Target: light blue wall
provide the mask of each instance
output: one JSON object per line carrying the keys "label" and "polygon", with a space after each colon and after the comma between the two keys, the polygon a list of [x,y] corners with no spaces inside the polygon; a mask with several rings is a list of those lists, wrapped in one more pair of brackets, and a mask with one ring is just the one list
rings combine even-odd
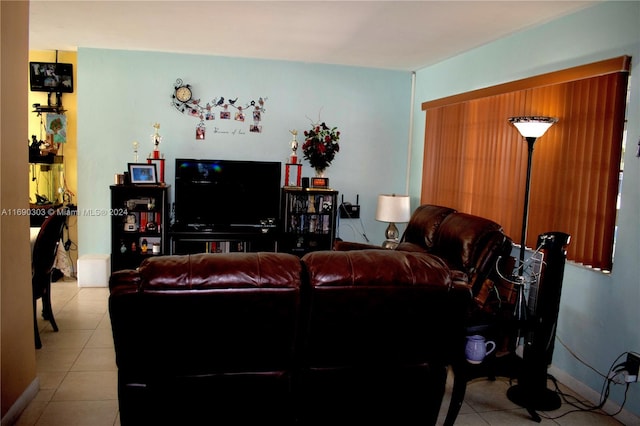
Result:
{"label": "light blue wall", "polygon": [[[160,148],[166,159],[166,183],[174,182],[174,158],[183,157],[281,161],[284,165],[290,153],[291,129],[298,129],[298,142],[302,145],[303,131],[320,118],[331,126],[337,126],[341,132],[340,151],[327,171],[331,187],[344,194],[345,201],[355,202],[358,193],[362,210],[362,220],[341,220],[338,235],[348,241],[364,241],[363,232],[376,244],[382,243],[386,225],[374,220],[378,193],[405,193],[411,97],[411,73],[394,71],[288,62],[226,58],[206,56],[93,49],[78,49],[78,205],[79,254],[110,253],[110,218],[82,215],[83,209],[109,209],[109,185],[113,184],[115,173],[122,173],[133,160],[133,141],[139,141],[141,160],[152,151],[153,123],[159,123],[162,140]],[[239,102],[266,97],[262,134],[248,133],[248,121],[242,125],[232,120],[207,122],[206,141],[195,141],[195,129],[199,120],[178,112],[170,103],[177,77],[191,84],[196,98],[206,101],[219,97],[239,98]],[[305,161],[302,176],[312,176],[313,172]],[[215,126],[223,133],[242,129],[244,134],[214,133]]]}
{"label": "light blue wall", "polygon": [[[409,73],[313,64],[158,53],[80,49],[78,55],[78,197],[80,210],[109,208],[109,188],[114,174],[125,170],[127,162],[132,160],[132,141],[140,141],[142,155],[151,150],[152,123],[160,122],[163,141],[161,148],[167,159],[167,182],[173,181],[172,159],[183,156],[212,158],[285,160],[289,153],[290,129],[305,130],[317,116],[342,130],[341,151],[328,171],[332,186],[352,202],[359,193],[363,220],[341,221],[339,233],[344,240],[363,241],[363,230],[372,242],[381,243],[385,225],[374,220],[376,195],[387,192],[405,193],[405,173],[408,169],[413,207],[419,202],[425,116],[419,106],[425,101],[621,55],[633,55],[632,73],[640,64],[640,2],[609,2],[498,41],[417,72],[410,168],[406,165],[410,123],[411,77]],[[557,334],[572,351],[603,373],[623,351],[640,351],[640,278],[640,174],[634,146],[640,138],[640,81],[632,76],[625,171],[615,264],[612,275],[605,275],[570,264],[566,268]],[[170,98],[176,77],[192,84],[197,96],[207,99],[219,96],[268,97],[261,135],[212,134],[211,124],[205,142],[194,141],[196,119],[182,115],[170,106]],[[79,216],[79,253],[109,253],[109,217]],[[602,379],[575,359],[557,342],[552,364],[600,393]],[[633,385],[630,390],[625,408],[640,415],[639,385]],[[622,388],[613,388],[611,398],[621,404]],[[313,174],[305,163],[304,176]]]}
{"label": "light blue wall", "polygon": [[[569,263],[565,270],[557,335],[568,348],[600,372],[606,373],[618,356],[625,351],[640,351],[640,174],[639,170],[640,160],[635,155],[640,134],[640,81],[636,70],[640,69],[640,2],[606,2],[578,13],[492,43],[417,72],[410,184],[410,192],[414,198],[419,198],[425,117],[420,108],[422,102],[557,70],[624,55],[632,56],[632,76],[630,80],[630,102],[627,114],[627,144],[617,246],[613,271],[609,276]],[[561,343],[556,342],[553,365],[599,393],[602,385],[602,378],[576,360]],[[625,408],[640,415],[640,383],[630,387]],[[623,385],[612,388],[611,399],[620,404],[623,399]]]}

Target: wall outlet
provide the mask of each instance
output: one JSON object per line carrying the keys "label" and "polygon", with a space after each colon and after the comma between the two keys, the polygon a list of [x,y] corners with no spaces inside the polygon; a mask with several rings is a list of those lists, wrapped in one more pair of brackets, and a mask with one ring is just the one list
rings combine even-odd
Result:
{"label": "wall outlet", "polygon": [[630,352],[627,355],[627,359],[625,364],[629,379],[630,378],[635,378],[635,380],[627,380],[632,382],[638,381],[638,377],[640,366],[640,355],[636,353]]}

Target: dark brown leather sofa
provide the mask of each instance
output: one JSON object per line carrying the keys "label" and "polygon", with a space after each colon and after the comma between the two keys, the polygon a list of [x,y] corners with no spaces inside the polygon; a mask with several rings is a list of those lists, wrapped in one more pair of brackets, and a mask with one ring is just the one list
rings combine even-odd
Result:
{"label": "dark brown leather sofa", "polygon": [[222,254],[156,257],[147,260],[136,270],[117,271],[111,275],[109,307],[118,369],[118,397],[122,425],[158,425],[247,424],[263,419],[270,419],[285,425],[293,410],[291,385],[295,362],[295,344],[299,329],[302,265],[296,256],[278,253],[255,254]]}
{"label": "dark brown leather sofa", "polygon": [[501,225],[489,219],[457,211],[447,207],[426,204],[417,208],[414,212],[401,239],[401,249],[403,244],[416,244],[427,252],[442,258],[453,272],[453,280],[469,287],[479,308],[483,307],[487,300],[487,285],[486,280],[496,280],[495,272],[497,266],[504,270],[506,262],[510,256],[513,244],[511,238],[505,235]]}
{"label": "dark brown leather sofa", "polygon": [[307,254],[302,258],[308,277],[304,287],[309,290],[304,311],[307,317],[302,335],[298,393],[303,424],[378,424],[423,425],[435,424],[444,392],[447,362],[463,333],[462,317],[470,299],[468,292],[452,287],[449,270],[441,259],[424,253],[373,249],[356,251],[320,251]]}
{"label": "dark brown leather sofa", "polygon": [[[468,288],[472,294],[474,302],[470,305],[465,317],[466,334],[481,333],[491,325],[500,324],[509,310],[507,297],[499,294],[500,277],[495,272],[499,268],[503,273],[509,269],[509,262],[513,245],[511,238],[505,235],[500,225],[488,219],[456,211],[447,207],[432,205],[422,205],[414,212],[402,238],[402,244],[416,244],[445,261],[452,271],[452,277],[456,285]],[[454,375],[452,395],[444,426],[450,426],[454,424],[463,401],[468,377],[467,365],[462,349],[454,352],[450,360]]]}
{"label": "dark brown leather sofa", "polygon": [[[481,217],[457,211],[451,208],[437,205],[424,204],[418,207],[413,213],[396,250],[429,253],[442,259],[449,268],[454,284],[468,289],[472,294],[477,306],[470,306],[470,312],[483,308],[490,298],[486,291],[493,291],[492,282],[496,280],[496,266],[500,266],[503,271],[512,249],[512,239],[504,234],[502,227],[494,221]],[[333,250],[346,251],[373,249],[379,248],[370,244],[336,241]]]}
{"label": "dark brown leather sofa", "polygon": [[[512,239],[505,235],[500,225],[488,219],[460,212],[448,207],[424,204],[418,207],[413,213],[396,250],[408,250],[429,253],[441,259],[450,268],[452,282],[455,287],[469,291],[473,299],[463,314],[465,334],[474,334],[489,327],[499,326],[513,309],[509,307],[509,297],[514,296],[498,285],[501,279],[496,273],[497,267],[503,272],[508,271],[511,257]],[[454,380],[452,396],[444,425],[449,426],[454,424],[463,401],[467,382],[467,365],[464,356],[464,342],[457,341],[451,345],[454,349],[449,360],[454,372]],[[335,250],[358,250],[373,249],[371,245],[338,241],[335,246]]]}
{"label": "dark brown leather sofa", "polygon": [[338,243],[336,250],[313,252],[301,258],[283,253],[241,253],[154,257],[147,260],[136,270],[118,271],[111,275],[109,307],[116,353],[121,424],[251,424],[259,422],[302,425],[380,422],[391,424],[435,424],[444,393],[447,366],[463,352],[466,316],[472,303],[472,284],[485,274],[476,267],[491,264],[480,257],[489,255],[476,238],[488,234],[463,223],[464,215],[449,224],[438,220],[438,209],[418,208],[397,251]]}

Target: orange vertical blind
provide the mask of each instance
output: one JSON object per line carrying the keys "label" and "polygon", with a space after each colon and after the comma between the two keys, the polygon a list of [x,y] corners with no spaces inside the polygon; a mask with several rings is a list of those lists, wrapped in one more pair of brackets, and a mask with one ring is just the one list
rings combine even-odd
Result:
{"label": "orange vertical blind", "polygon": [[[529,115],[558,117],[559,121],[536,141],[533,152],[527,246],[534,247],[539,234],[559,230],[572,236],[568,259],[599,269],[611,270],[612,264],[617,201],[629,64],[628,56],[580,68],[577,79],[567,81],[567,75],[576,75],[575,70],[564,70],[546,78],[534,77],[530,82],[536,87],[528,87],[524,79],[517,87],[510,84],[501,86],[508,91],[502,93],[494,87],[483,91],[474,91],[467,100],[459,96],[423,104],[426,116],[424,160],[421,202],[449,206],[465,212],[482,216],[500,223],[515,242],[519,243],[522,223],[527,159],[527,144],[514,126],[508,122],[508,117]],[[603,73],[603,63],[612,65]],[[597,75],[588,76],[587,68]]]}

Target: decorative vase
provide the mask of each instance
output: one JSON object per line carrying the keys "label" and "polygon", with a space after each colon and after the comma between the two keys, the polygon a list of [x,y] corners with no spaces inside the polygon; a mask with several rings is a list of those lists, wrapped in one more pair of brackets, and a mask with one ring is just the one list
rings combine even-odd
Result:
{"label": "decorative vase", "polygon": [[325,168],[321,168],[317,167],[318,168],[315,168],[316,177],[324,177],[325,175]]}

